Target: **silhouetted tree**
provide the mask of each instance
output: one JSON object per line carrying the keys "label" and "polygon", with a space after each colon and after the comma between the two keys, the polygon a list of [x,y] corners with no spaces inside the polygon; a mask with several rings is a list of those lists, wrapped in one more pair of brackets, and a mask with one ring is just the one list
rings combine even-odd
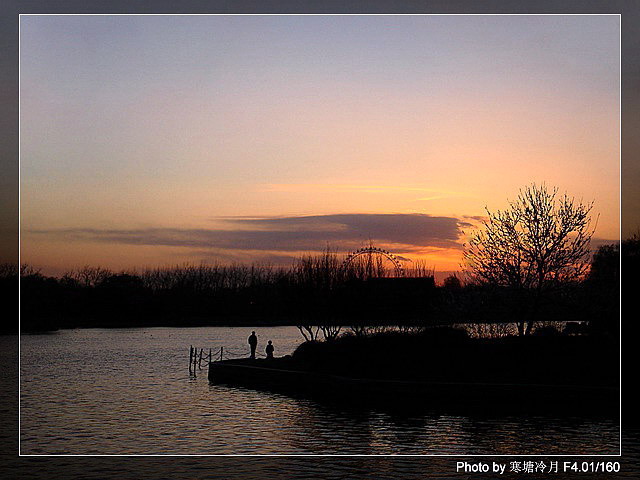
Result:
{"label": "silhouetted tree", "polygon": [[621,253],[622,272],[624,289],[630,292],[637,291],[638,276],[638,272],[640,268],[640,230],[639,230],[622,242]]}
{"label": "silhouetted tree", "polygon": [[609,244],[607,245],[601,245],[594,253],[588,278],[590,282],[612,284],[618,284],[620,272],[620,249],[618,244]]}
{"label": "silhouetted tree", "polygon": [[109,270],[101,267],[93,267],[86,265],[84,267],[66,272],[63,277],[67,281],[75,281],[79,285],[86,287],[95,287],[104,281],[114,273]]}
{"label": "silhouetted tree", "polygon": [[17,333],[18,329],[18,304],[15,299],[17,298],[18,294],[19,275],[20,269],[17,263],[2,263],[0,266],[0,299],[4,307],[3,318],[0,322],[0,334],[13,333]]}
{"label": "silhouetted tree", "polygon": [[443,282],[443,287],[450,290],[459,290],[463,287],[460,280],[456,274],[453,274],[446,277]]}
{"label": "silhouetted tree", "polygon": [[617,336],[619,332],[620,282],[620,249],[619,244],[601,245],[594,253],[589,274],[582,286],[583,296],[581,303],[585,311],[583,317],[588,320],[591,333],[598,334],[608,334]]}
{"label": "silhouetted tree", "polygon": [[338,337],[343,326],[336,324],[327,324],[325,325],[321,325],[320,328],[326,341],[331,341]]}
{"label": "silhouetted tree", "polygon": [[313,341],[317,340],[320,329],[320,326],[306,325],[296,325],[302,335],[306,341]]}
{"label": "silhouetted tree", "polygon": [[520,335],[528,335],[531,331],[544,295],[548,291],[581,278],[588,269],[589,245],[593,232],[590,226],[590,214],[593,204],[584,204],[565,195],[558,197],[556,187],[550,190],[543,184],[539,186],[533,184],[520,190],[517,200],[510,202],[507,210],[491,212],[487,209],[488,219],[484,223],[484,228],[473,233],[469,242],[465,247],[464,258],[468,274],[477,282],[509,288],[515,296],[530,300],[525,311],[521,312],[518,324]]}

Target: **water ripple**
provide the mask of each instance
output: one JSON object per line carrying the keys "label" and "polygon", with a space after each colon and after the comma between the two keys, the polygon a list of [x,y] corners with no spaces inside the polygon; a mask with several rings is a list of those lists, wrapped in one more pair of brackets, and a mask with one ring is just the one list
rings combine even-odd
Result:
{"label": "water ripple", "polygon": [[[461,416],[414,412],[393,413],[371,409],[346,408],[277,394],[208,384],[205,370],[196,378],[190,378],[187,370],[189,345],[217,350],[221,346],[244,350],[249,328],[195,328],[187,329],[156,328],[111,330],[92,329],[64,331],[53,334],[23,336],[21,348],[21,449],[24,454],[397,454],[440,454],[563,453],[615,454],[618,450],[618,423],[608,419],[494,416]],[[259,328],[261,345],[272,339],[279,354],[290,353],[301,340],[295,327]]]}

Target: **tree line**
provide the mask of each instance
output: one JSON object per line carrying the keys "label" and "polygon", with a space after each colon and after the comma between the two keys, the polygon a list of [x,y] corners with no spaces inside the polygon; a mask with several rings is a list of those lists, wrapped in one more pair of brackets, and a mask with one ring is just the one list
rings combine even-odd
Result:
{"label": "tree line", "polygon": [[[538,303],[534,319],[530,310],[531,292],[510,286],[477,281],[461,275],[451,275],[437,286],[432,273],[411,271],[403,278],[392,277],[382,269],[370,276],[362,274],[367,270],[357,263],[351,271],[343,271],[339,254],[332,252],[302,257],[290,269],[265,265],[190,265],[134,271],[116,272],[100,267],[85,267],[68,272],[59,278],[44,275],[26,264],[21,269],[21,319],[23,332],[85,327],[244,325],[254,324],[298,325],[306,339],[333,338],[341,331],[349,330],[359,335],[387,326],[411,329],[459,323],[478,324],[521,323],[523,317],[532,322],[590,322],[593,327],[613,334],[617,327],[618,311],[619,247],[615,245],[600,246],[593,256],[590,271],[583,279],[567,283],[561,288],[547,292],[544,301]],[[5,264],[0,270],[3,291],[17,291],[17,268]],[[635,237],[622,245],[634,245],[637,253],[640,241]],[[7,324],[4,329],[11,332],[13,325]],[[525,328],[522,334],[531,334]]]}
{"label": "tree line", "polygon": [[[379,255],[364,255],[344,266],[342,257],[328,247],[322,254],[302,256],[288,268],[262,264],[242,265],[183,265],[174,267],[115,272],[104,268],[87,266],[67,272],[59,278],[47,276],[27,264],[20,268],[22,331],[33,331],[80,327],[172,326],[285,324],[297,325],[306,339],[335,338],[344,326],[360,336],[377,327],[393,325],[405,329],[460,323],[483,325],[515,323],[521,336],[531,335],[537,324],[552,322],[580,322],[594,332],[615,336],[619,318],[620,244],[602,245],[591,256],[589,244],[593,231],[590,218],[592,204],[584,204],[545,186],[533,184],[521,190],[519,195],[504,211],[488,212],[483,227],[471,233],[464,247],[463,274],[449,276],[439,287],[435,284],[433,270],[421,263],[415,264],[398,278]],[[18,267],[6,264],[0,267],[0,284],[6,297],[17,290]],[[632,269],[638,266],[640,238],[637,234],[622,243],[622,260]],[[3,331],[12,331],[17,325],[4,324]],[[633,280],[628,272],[625,282]]]}
{"label": "tree line", "polygon": [[[318,255],[307,255],[297,259],[289,268],[263,264],[241,265],[181,265],[172,267],[114,272],[106,268],[87,266],[69,271],[58,277],[47,276],[31,266],[23,264],[20,269],[21,301],[21,325],[23,331],[51,330],[56,328],[149,326],[156,325],[186,326],[228,324],[295,324],[303,320],[335,322],[347,315],[356,317],[367,312],[378,318],[383,312],[376,312],[366,304],[371,301],[369,288],[361,287],[391,278],[393,271],[373,255],[366,256],[343,267],[341,255],[328,249]],[[404,280],[416,280],[433,285],[433,270],[418,262],[414,267],[405,271]],[[17,274],[16,268],[6,265],[3,279],[6,289],[11,289]]]}

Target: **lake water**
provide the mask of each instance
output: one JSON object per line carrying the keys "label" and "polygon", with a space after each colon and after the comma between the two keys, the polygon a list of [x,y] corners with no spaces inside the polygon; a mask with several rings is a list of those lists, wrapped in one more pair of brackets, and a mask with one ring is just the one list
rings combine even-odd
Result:
{"label": "lake water", "polygon": [[[454,415],[424,411],[388,412],[383,409],[344,407],[271,393],[209,384],[205,367],[195,378],[188,373],[189,345],[218,351],[222,345],[230,352],[241,354],[247,351],[246,339],[253,328],[204,328],[92,329],[67,330],[49,334],[22,336],[20,358],[20,448],[22,454],[414,454],[616,454],[619,450],[619,428],[617,419],[565,416]],[[258,327],[259,349],[263,350],[267,340],[273,340],[277,356],[291,353],[303,338],[295,327]]]}

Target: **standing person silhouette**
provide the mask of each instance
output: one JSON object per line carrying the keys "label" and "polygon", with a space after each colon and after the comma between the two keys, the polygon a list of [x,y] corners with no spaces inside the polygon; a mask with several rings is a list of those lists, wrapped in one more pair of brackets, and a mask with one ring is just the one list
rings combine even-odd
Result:
{"label": "standing person silhouette", "polygon": [[270,339],[268,342],[268,344],[265,349],[267,359],[271,359],[275,358],[273,356],[274,348]]}
{"label": "standing person silhouette", "polygon": [[248,338],[248,342],[250,346],[251,350],[250,358],[255,360],[255,354],[257,346],[258,341],[254,330]]}

